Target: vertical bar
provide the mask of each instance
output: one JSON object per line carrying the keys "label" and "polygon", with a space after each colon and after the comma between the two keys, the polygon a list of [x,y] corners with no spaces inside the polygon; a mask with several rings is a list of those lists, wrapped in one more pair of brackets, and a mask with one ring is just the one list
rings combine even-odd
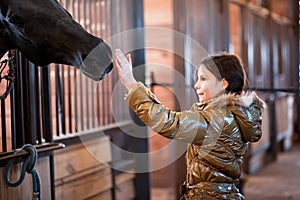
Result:
{"label": "vertical bar", "polygon": [[100,1],[95,0],[93,1],[95,2],[93,6],[94,10],[93,8],[94,12],[94,16],[93,14],[94,18],[94,34],[99,37],[100,35],[98,31],[98,22],[97,18],[98,20],[97,16],[98,12],[97,11],[97,7],[99,4],[98,2]]}
{"label": "vertical bar", "polygon": [[54,169],[55,171],[54,159],[54,155],[52,154],[50,155],[49,156],[49,160],[50,172],[50,176],[51,192],[51,200],[55,200],[55,173]]}
{"label": "vertical bar", "polygon": [[61,101],[61,119],[60,117],[61,123],[61,130],[63,134],[66,134],[66,122],[65,117],[66,119],[66,114],[65,97],[65,70],[64,65],[59,65],[59,66],[61,69],[61,74],[62,72],[61,78],[60,80],[62,84],[61,85],[61,91],[60,89],[61,95],[60,93]]}
{"label": "vertical bar", "polygon": [[36,143],[41,144],[42,142],[42,134],[41,130],[42,122],[41,123],[42,119],[40,117],[41,112],[40,108],[41,102],[44,100],[39,98],[41,97],[40,93],[40,81],[39,70],[38,66],[34,66],[35,70],[35,81],[34,86],[35,92],[34,96],[36,104],[35,103],[36,113],[36,132],[34,133],[36,138]]}
{"label": "vertical bar", "polygon": [[2,128],[1,126],[2,136],[2,152],[6,152],[7,150],[7,141],[6,126],[6,119],[5,104],[5,99],[1,99],[1,120]]}
{"label": "vertical bar", "polygon": [[[76,85],[75,83],[74,90],[74,103],[75,109],[74,113],[75,117],[75,123],[76,131],[78,131],[80,130],[79,121],[79,115],[80,109],[79,111],[78,105],[80,105],[80,99],[78,98],[79,94],[80,85],[77,84],[79,83],[77,79],[80,78],[80,72],[78,76],[77,74],[77,69],[74,68],[74,78]],[[76,3],[77,7],[76,12],[74,8],[76,6],[73,6],[73,11],[74,13],[77,17],[77,21],[80,22],[80,1],[78,0],[76,0],[75,5]],[[78,69],[79,72],[81,70],[79,69]]]}
{"label": "vertical bar", "polygon": [[73,16],[75,12],[75,9],[74,0],[70,0],[70,5],[71,9],[70,10],[70,14]]}
{"label": "vertical bar", "polygon": [[31,109],[32,105],[30,103],[31,92],[30,89],[30,74],[31,70],[28,62],[22,55],[22,71],[23,71],[22,75],[23,81],[21,86],[23,90],[23,94],[24,107],[23,105],[24,118],[21,120],[24,120],[24,142],[32,144],[33,143],[32,138],[32,125],[30,120],[31,118]]}
{"label": "vertical bar", "polygon": [[[73,114],[72,97],[74,98],[74,87],[75,89],[74,84],[75,80],[74,80],[74,71],[70,71],[72,70],[71,69],[70,67],[68,70],[68,112],[69,110],[68,117],[69,131],[67,132],[72,133],[74,131],[73,127],[72,118]],[[73,82],[73,86],[72,88],[71,83],[72,82]],[[71,72],[72,72],[73,72],[72,74]],[[72,78],[73,76],[73,80]],[[73,88],[73,90],[71,89]]]}
{"label": "vertical bar", "polygon": [[23,66],[23,61],[22,57],[19,51],[17,51],[16,54],[16,63],[17,67],[15,73],[16,78],[15,81],[14,90],[13,90],[16,101],[14,101],[15,109],[16,110],[15,115],[15,126],[16,124],[15,132],[19,134],[16,134],[16,148],[22,147],[23,146],[25,142],[24,131],[24,119],[24,111],[23,107],[24,103],[23,96],[23,90],[22,86],[23,82],[23,71],[21,66]]}
{"label": "vertical bar", "polygon": [[[41,77],[40,81],[41,87],[41,98],[44,100],[41,102],[42,116],[42,127],[43,135],[45,139],[45,141],[50,143],[53,142],[53,134],[52,115],[52,111],[51,92],[50,71],[50,67],[48,66],[46,67],[41,68]],[[50,177],[51,197],[52,200],[55,200],[55,182],[54,169],[55,171],[53,154],[52,153],[49,157]]]}
{"label": "vertical bar", "polygon": [[[300,90],[300,68],[299,61],[300,63],[299,56],[299,13],[299,1],[290,0],[289,3],[289,7],[291,11],[292,12],[289,12],[293,25],[292,26],[293,32],[293,36],[290,42],[292,46],[292,48],[291,52],[293,52],[292,60],[294,61],[292,63],[293,71],[295,74],[295,78],[296,82],[295,85],[298,90]],[[296,113],[297,118],[296,120],[296,124],[295,131],[298,136],[299,139],[300,137],[300,93],[298,92],[295,96],[296,108],[297,112]]]}
{"label": "vertical bar", "polygon": [[[145,200],[150,199],[150,188],[149,173],[140,173],[136,174],[135,182],[136,194],[136,199],[141,199]],[[132,10],[133,15],[131,21],[132,19],[132,27],[135,28],[140,28],[144,27],[144,23],[143,25],[144,19],[143,10],[144,2],[141,0],[132,0],[131,3],[127,4],[128,8],[130,8],[130,6],[135,9]],[[147,130],[145,127],[145,131],[142,132],[142,134],[145,134],[143,138],[140,138],[136,139],[137,148],[138,152],[144,152],[144,153],[148,152],[148,147]],[[144,49],[139,49],[135,51],[134,52],[134,62],[133,66],[141,66],[145,64],[145,53]],[[135,37],[138,41],[144,41],[144,38],[145,39],[143,34],[138,33]],[[141,165],[143,165],[147,164],[149,167],[149,157],[145,155],[143,162],[145,162]],[[144,81],[146,77],[140,77],[140,80]],[[144,72],[140,74],[145,74]],[[138,168],[138,163],[137,166]]]}
{"label": "vertical bar", "polygon": [[[85,82],[85,86],[84,84],[85,90],[85,98],[86,96],[85,102],[86,114],[85,112],[86,118],[86,124],[85,128],[88,129],[90,128],[90,115],[89,108],[90,104],[89,103],[90,97],[91,97],[89,93],[89,79],[85,76],[84,78]],[[83,5],[83,12],[84,28],[86,29],[88,28],[87,23],[88,12],[87,11],[87,6],[88,2],[85,0],[82,1]]]}
{"label": "vertical bar", "polygon": [[101,82],[98,82],[96,92],[97,101],[96,104],[96,115],[98,123],[98,127],[99,126],[103,125],[101,123],[101,91],[100,93],[101,87]]}
{"label": "vertical bar", "polygon": [[[102,81],[98,83],[97,88],[97,117],[99,125],[99,126],[103,125],[102,121],[103,117],[102,113],[103,91],[102,86],[103,82]],[[102,11],[101,9],[102,5],[102,0],[99,0],[98,2],[98,6],[96,7],[99,9],[95,12],[99,14],[99,21],[98,19],[97,23],[99,26],[99,37],[102,37],[103,33],[102,35]]]}
{"label": "vertical bar", "polygon": [[61,99],[60,95],[61,95],[60,87],[61,89],[60,82],[59,65],[56,64],[55,67],[55,88],[56,90],[55,95],[56,105],[55,103],[56,111],[56,135],[59,136],[60,136],[61,130],[61,124],[60,126],[61,120],[60,121],[61,113]]}
{"label": "vertical bar", "polygon": [[[10,93],[10,100],[11,118],[11,140],[12,150],[16,149],[16,126],[17,126],[15,117],[16,117],[15,103],[14,102],[16,101],[15,94],[14,89],[15,91],[15,81],[12,81],[12,90]],[[12,51],[9,51],[9,56],[10,56],[12,60],[10,64],[12,65],[11,67],[14,72],[16,79],[16,50]]]}
{"label": "vertical bar", "polygon": [[[277,127],[276,118],[277,120],[276,111],[276,93],[271,93],[269,99],[269,117],[270,125],[269,123],[270,129],[270,148],[271,152],[270,152],[272,161],[277,159],[278,150],[277,141]],[[273,32],[274,30],[272,24],[274,24],[272,22],[271,11],[267,19],[268,21],[268,35],[270,47],[270,64],[271,68],[270,73],[270,84],[272,89],[274,89],[275,83],[276,85],[274,78],[274,71],[275,69],[273,52],[274,48]],[[277,44],[276,47],[277,49]]]}
{"label": "vertical bar", "polygon": [[[16,114],[14,101],[16,100],[14,90],[13,92],[14,88],[14,86],[13,84],[13,89],[11,93],[10,93],[11,115],[11,135],[12,139],[11,140],[12,150],[16,149],[16,118],[15,120]],[[15,82],[11,83],[14,84],[14,83]]]}
{"label": "vertical bar", "polygon": [[67,95],[68,107],[68,133],[72,133],[73,129],[72,131],[72,104],[71,97],[72,99],[71,86],[71,70],[70,65],[67,70],[67,89],[68,97]]}
{"label": "vertical bar", "polygon": [[[69,133],[72,133],[73,132],[72,115],[72,99],[71,82],[71,67],[69,67],[68,70],[68,90],[70,91],[69,94],[68,101],[69,106],[68,108],[69,112],[68,116],[69,114]],[[74,1],[72,0],[70,0],[70,9],[72,16],[74,13]],[[73,77],[75,77],[75,72],[76,74],[75,70],[77,70],[76,69],[72,70]],[[75,92],[75,85],[73,88]],[[75,79],[72,81],[75,82]],[[74,95],[73,96],[74,98]]]}
{"label": "vertical bar", "polygon": [[[107,106],[108,108],[109,115],[109,119],[108,123],[111,124],[113,123],[113,119],[112,104],[113,85],[113,78],[112,74],[108,74],[110,75],[107,77],[109,83],[108,88],[109,86],[108,104]],[[109,37],[111,33],[111,27],[109,26],[112,22],[111,21],[110,13],[111,14],[109,11],[111,10],[111,1],[109,0],[107,0],[106,7],[106,26],[106,37]]]}
{"label": "vertical bar", "polygon": [[41,102],[42,116],[42,124],[43,138],[44,136],[46,142],[52,142],[53,140],[53,132],[52,115],[52,111],[51,92],[50,73],[50,66],[41,68],[41,80],[40,78],[41,84],[41,98],[44,100]]}
{"label": "vertical bar", "polygon": [[75,126],[75,131],[77,132],[79,130],[78,125],[78,105],[77,107],[78,103],[78,97],[77,99],[78,95],[78,89],[77,80],[76,82],[77,76],[76,70],[74,67],[74,83],[75,81],[74,88],[74,110]]}
{"label": "vertical bar", "polygon": [[80,130],[84,130],[84,119],[85,115],[84,117],[83,102],[83,81],[82,74],[80,71],[79,76],[79,92],[80,96],[79,94],[80,110],[80,115],[82,116],[79,116],[80,120]]}
{"label": "vertical bar", "polygon": [[[78,99],[80,107],[77,113],[78,120],[77,121],[77,127],[78,131],[81,130],[83,130],[83,118],[82,113],[83,115],[82,102],[83,104],[82,97],[82,74],[79,68],[79,74],[77,78],[79,78],[79,84],[78,89],[79,94],[79,99]],[[81,2],[80,0],[76,0],[77,6],[77,14],[78,22],[81,23],[81,12],[80,10]],[[78,95],[76,96],[77,98],[78,96]],[[79,119],[80,117],[80,121]]]}
{"label": "vertical bar", "polygon": [[[90,0],[88,2],[88,14],[89,20],[89,31],[94,35],[96,35],[96,31],[93,29],[95,22],[93,16],[96,14],[94,13],[93,12],[92,7],[96,7],[95,2],[96,1]],[[93,81],[89,81],[91,82],[91,91],[92,91],[90,99],[91,99],[91,105],[90,103],[91,109],[91,127],[95,128],[95,110],[93,108],[95,107],[95,103],[94,101],[95,97],[94,86]]]}
{"label": "vertical bar", "polygon": [[[108,119],[107,104],[107,98],[108,94],[107,87],[107,78],[103,80],[102,81],[102,102],[103,100],[102,109],[101,107],[103,123],[105,125],[109,124],[108,123]],[[102,27],[101,26],[102,32],[102,38],[106,37],[106,28],[107,28],[105,22],[106,24],[106,10],[105,8],[106,4],[106,0],[102,0],[101,3],[101,7],[102,19],[101,23]],[[103,25],[104,23],[105,25]]]}
{"label": "vertical bar", "polygon": [[38,132],[37,128],[37,124],[36,122],[38,118],[37,115],[37,106],[36,97],[35,84],[37,84],[37,77],[36,68],[33,64],[26,60],[25,63],[26,63],[26,67],[22,67],[25,73],[23,75],[24,104],[24,110],[26,117],[24,118],[25,128],[25,143],[35,144],[36,142],[36,133]]}
{"label": "vertical bar", "polygon": [[85,76],[84,78],[85,82],[85,86],[84,84],[85,90],[85,94],[86,92],[85,97],[86,97],[85,101],[85,105],[82,106],[85,106],[86,112],[85,114],[86,116],[85,128],[88,129],[90,128],[90,111],[89,109],[90,105],[89,100],[90,102],[91,95],[89,93],[89,79]]}

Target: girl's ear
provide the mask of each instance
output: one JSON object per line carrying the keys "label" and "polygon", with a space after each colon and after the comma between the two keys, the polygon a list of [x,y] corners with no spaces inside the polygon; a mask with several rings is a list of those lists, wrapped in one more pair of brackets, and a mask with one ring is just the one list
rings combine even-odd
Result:
{"label": "girl's ear", "polygon": [[228,81],[227,80],[223,78],[222,81],[222,86],[225,91],[226,89],[229,85]]}

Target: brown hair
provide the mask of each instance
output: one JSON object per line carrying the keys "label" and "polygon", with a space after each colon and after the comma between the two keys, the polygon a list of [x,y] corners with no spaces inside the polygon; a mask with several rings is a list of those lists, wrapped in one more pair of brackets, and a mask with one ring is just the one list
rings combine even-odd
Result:
{"label": "brown hair", "polygon": [[241,94],[246,85],[246,76],[244,68],[240,60],[236,55],[225,52],[224,52],[210,56],[207,57],[202,60],[201,63],[203,65],[211,72],[216,76],[218,80],[222,80],[224,78],[228,83],[229,84],[225,91],[228,93],[232,93]]}

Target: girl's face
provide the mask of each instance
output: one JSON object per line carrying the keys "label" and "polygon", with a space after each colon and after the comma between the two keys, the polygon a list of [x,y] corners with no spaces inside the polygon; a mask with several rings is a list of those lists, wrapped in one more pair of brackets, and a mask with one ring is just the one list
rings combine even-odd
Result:
{"label": "girl's face", "polygon": [[198,78],[198,80],[194,86],[200,102],[202,102],[210,99],[215,97],[220,93],[224,91],[227,86],[226,84],[228,84],[226,80],[225,79],[219,80],[218,80],[216,76],[212,73],[203,65],[201,65],[199,69],[197,74]]}

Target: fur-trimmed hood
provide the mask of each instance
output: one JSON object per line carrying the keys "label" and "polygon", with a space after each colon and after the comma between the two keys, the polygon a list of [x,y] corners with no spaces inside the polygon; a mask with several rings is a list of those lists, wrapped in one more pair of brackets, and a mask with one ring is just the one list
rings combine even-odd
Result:
{"label": "fur-trimmed hood", "polygon": [[263,100],[259,98],[255,92],[250,92],[242,95],[226,94],[222,94],[215,98],[209,100],[205,102],[198,102],[193,105],[192,110],[199,110],[215,109],[224,107],[232,113],[242,133],[244,141],[249,142],[255,142],[259,140],[261,136],[261,124],[262,122],[261,115],[263,111],[266,106]]}
{"label": "fur-trimmed hood", "polygon": [[231,93],[227,94],[222,94],[217,97],[204,102],[198,102],[194,105],[202,110],[203,108],[207,109],[208,108],[218,108],[226,106],[237,106],[248,107],[252,104],[256,104],[260,106],[263,110],[266,106],[263,100],[259,98],[255,92],[248,92],[248,93],[241,95],[236,95]]}

